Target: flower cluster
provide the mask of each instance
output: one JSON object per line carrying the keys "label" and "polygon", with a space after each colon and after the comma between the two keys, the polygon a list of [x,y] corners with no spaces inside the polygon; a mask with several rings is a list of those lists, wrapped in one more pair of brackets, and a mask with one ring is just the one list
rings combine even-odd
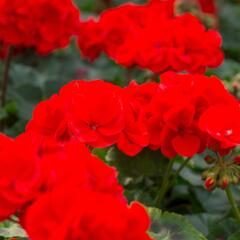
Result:
{"label": "flower cluster", "polygon": [[[207,147],[222,154],[226,153],[232,148],[240,144],[240,129],[239,118],[240,110],[238,102],[225,88],[219,79],[216,76],[208,77],[201,75],[180,75],[173,73],[164,73],[161,78],[161,82],[159,85],[159,91],[153,99],[151,105],[148,121],[148,125],[150,130],[150,148],[155,149],[160,148],[164,155],[169,157],[173,157],[177,154],[184,156],[190,157],[197,153],[204,151]],[[221,116],[229,116],[227,119]]]}
{"label": "flower cluster", "polygon": [[139,203],[135,202],[129,207],[123,195],[123,188],[117,183],[116,171],[91,154],[87,148],[81,143],[75,141],[71,141],[64,145],[58,144],[50,139],[47,142],[33,134],[25,133],[15,139],[11,139],[3,135],[0,138],[0,162],[1,166],[0,175],[0,220],[4,220],[12,214],[18,213],[21,224],[31,239],[36,240],[69,239],[97,239],[101,240],[120,239],[124,239],[127,235],[129,240],[151,240],[146,232],[149,226],[149,219],[145,210]]}
{"label": "flower cluster", "polygon": [[63,0],[60,2],[56,0],[13,0],[10,5],[8,0],[0,0],[0,45],[7,46],[11,45],[17,48],[33,48],[40,54],[47,54],[58,48],[66,47],[69,43],[71,36],[77,33],[79,25],[79,16],[80,18],[79,10],[74,5],[71,0]]}
{"label": "flower cluster", "polygon": [[[76,80],[63,87],[58,95],[54,95],[48,100],[42,102],[36,107],[32,119],[27,126],[27,131],[63,144],[75,139],[86,144],[92,148],[99,148],[106,147],[116,144],[121,151],[128,155],[133,156],[140,152],[145,147],[149,147],[154,150],[161,149],[162,153],[169,158],[179,155],[189,157],[201,152],[208,148],[224,154],[240,143],[240,110],[238,102],[225,88],[217,77],[208,77],[196,74],[178,74],[169,72],[162,75],[160,84],[151,82],[140,85],[133,81],[129,86],[122,88],[100,80],[90,81]],[[225,114],[229,118],[222,118]]]}
{"label": "flower cluster", "polygon": [[220,34],[214,30],[206,30],[199,20],[191,14],[187,13],[181,16],[173,16],[173,1],[159,1],[152,0],[148,4],[142,5],[126,4],[106,11],[102,13],[98,20],[91,18],[86,21],[82,21],[80,25],[78,44],[83,56],[93,60],[103,52],[105,53],[117,63],[127,67],[132,67],[137,66],[144,69],[148,69],[156,73],[161,73],[167,70],[172,70],[177,72],[186,71],[192,73],[204,73],[207,67],[218,67],[222,62],[223,58],[223,54],[220,48],[222,40]]}

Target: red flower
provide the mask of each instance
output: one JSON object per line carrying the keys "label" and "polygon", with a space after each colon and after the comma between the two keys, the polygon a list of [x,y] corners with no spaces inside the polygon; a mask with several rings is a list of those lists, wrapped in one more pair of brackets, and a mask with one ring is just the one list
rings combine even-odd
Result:
{"label": "red flower", "polygon": [[[103,50],[103,42],[104,44],[103,37],[103,32],[99,25],[95,20],[90,18],[88,21],[83,22],[83,21],[80,23],[78,41],[78,45],[80,46],[81,52],[83,56],[88,58],[92,61],[96,59],[101,53]],[[95,37],[92,36],[97,36]]]}
{"label": "red flower", "polygon": [[63,110],[61,101],[60,100],[58,95],[53,95],[50,99],[39,103],[34,110],[32,118],[27,125],[26,130],[27,131],[34,132],[38,134],[39,135],[46,137],[52,137],[57,140],[60,141],[65,141],[71,138],[70,133],[71,132],[69,132],[67,123],[66,114]]}
{"label": "red flower", "polygon": [[91,190],[102,193],[111,195],[115,197],[124,202],[123,191],[122,187],[118,184],[117,179],[117,173],[115,169],[110,167],[96,157],[92,155],[85,145],[76,141],[72,141],[62,146],[55,146],[51,151],[47,148],[43,146],[41,150],[42,152],[42,162],[44,173],[45,179],[44,192],[50,191],[54,188],[63,184],[69,184],[78,188],[82,189],[82,188]]}
{"label": "red flower", "polygon": [[[186,105],[178,106],[166,112],[164,116],[164,120],[166,124],[164,127],[161,138],[162,138],[162,144],[161,149],[164,154],[169,157],[174,157],[177,153],[182,156],[189,157],[193,156],[195,154],[200,151],[201,141],[201,137],[198,130],[195,126],[194,118],[195,110],[193,106],[189,104]],[[169,151],[172,148],[172,153],[170,156]],[[167,146],[171,142],[171,148]]]}
{"label": "red flower", "polygon": [[157,83],[148,83],[140,85],[137,85],[136,82],[131,82],[131,84],[123,90],[124,99],[125,101],[124,105],[125,109],[125,127],[120,136],[117,145],[120,150],[126,154],[132,156],[136,155],[138,153],[145,147],[149,144],[149,136],[148,131],[146,125],[146,112],[149,104],[153,96],[157,89]]}
{"label": "red flower", "polygon": [[[79,46],[85,57],[89,57],[91,60],[98,56],[100,51],[104,52],[117,63],[127,67],[131,67],[138,66],[145,69],[148,69],[156,73],[160,73],[169,70],[173,70],[177,72],[186,71],[192,73],[204,73],[207,67],[217,67],[223,62],[223,53],[220,48],[222,42],[220,34],[214,30],[207,30],[196,17],[190,14],[185,14],[181,16],[173,17],[173,9],[174,1],[168,1],[154,0],[144,5],[126,4],[105,11],[101,15],[98,21],[82,24],[82,30],[80,30]],[[81,37],[81,31],[83,36],[87,37],[87,43],[83,41],[84,37]]]}
{"label": "red flower", "polygon": [[0,41],[4,44],[11,45],[22,48],[34,48],[39,54],[47,54],[58,48],[62,48],[68,45],[73,34],[76,34],[79,26],[79,11],[73,4],[71,0],[63,0],[60,4],[58,0],[47,1],[49,0],[12,0],[10,5],[7,0],[0,0]]}
{"label": "red flower", "polygon": [[40,240],[44,239],[48,240],[52,240],[56,239],[61,240],[68,240],[79,239],[86,240],[90,239],[99,240],[110,240],[114,239],[119,240],[125,239],[132,240],[150,240],[150,238],[146,232],[149,226],[149,219],[143,207],[137,203],[134,203],[129,207],[124,203],[109,195],[99,193],[92,191],[77,188],[67,185],[62,185],[62,186],[55,188],[54,191],[45,194],[26,210],[25,214],[22,219],[22,224],[31,239],[36,240]]}
{"label": "red flower", "polygon": [[116,143],[120,134],[124,127],[124,117],[123,104],[120,95],[120,88],[109,83],[106,82],[100,81],[74,81],[63,88],[60,93],[60,97],[65,106],[70,129],[74,137],[83,142],[93,147],[106,147]]}
{"label": "red flower", "polygon": [[[199,121],[201,122],[204,115],[213,107],[223,104],[232,108],[238,109],[238,102],[231,94],[227,92],[220,80],[215,77],[208,77],[200,75],[183,74],[181,75],[170,72],[161,76],[161,82],[159,85],[159,89],[152,99],[147,116],[147,124],[150,137],[150,148],[155,150],[160,148],[163,154],[168,157],[171,158],[178,154],[189,157],[192,156],[198,152],[202,152],[207,146],[215,150],[216,150],[216,145],[220,145],[211,137],[211,133],[202,128],[199,128]],[[216,131],[222,131],[220,125],[216,125]],[[229,149],[229,145],[226,145],[224,152]],[[207,123],[210,119],[206,119],[206,126],[212,122]],[[212,123],[213,125],[217,118],[213,118]],[[223,154],[222,148],[217,147],[219,151],[220,149]]]}
{"label": "red flower", "polygon": [[240,109],[239,107],[223,105],[218,105],[210,107],[202,116],[201,116],[199,124],[201,129],[209,134],[209,135],[220,143],[219,146],[220,150],[222,148],[224,149],[234,147],[240,144]]}
{"label": "red flower", "polygon": [[198,0],[200,4],[201,8],[204,13],[216,14],[217,10],[216,4],[216,0]]}
{"label": "red flower", "polygon": [[25,134],[19,136],[16,140],[11,139],[3,135],[0,136],[0,163],[1,167],[0,172],[0,220],[4,220],[14,213],[22,208],[26,203],[34,198],[37,194],[39,188],[41,184],[41,166],[40,159],[38,155],[38,149],[36,144],[34,140],[31,135],[23,135]]}

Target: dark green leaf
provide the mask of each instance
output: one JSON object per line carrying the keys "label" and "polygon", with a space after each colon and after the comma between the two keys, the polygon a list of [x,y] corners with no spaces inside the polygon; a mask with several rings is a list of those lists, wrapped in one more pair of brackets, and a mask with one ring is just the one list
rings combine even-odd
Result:
{"label": "dark green leaf", "polygon": [[158,209],[154,208],[149,208],[148,211],[152,221],[150,231],[150,235],[156,239],[157,240],[206,240],[206,238],[192,226],[186,218],[180,215],[173,213],[166,212],[162,212]]}

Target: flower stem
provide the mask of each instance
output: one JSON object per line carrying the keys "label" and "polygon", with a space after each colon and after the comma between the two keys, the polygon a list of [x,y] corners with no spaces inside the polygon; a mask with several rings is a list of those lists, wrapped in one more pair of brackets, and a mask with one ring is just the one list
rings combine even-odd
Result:
{"label": "flower stem", "polygon": [[155,200],[155,206],[158,207],[159,207],[169,187],[170,183],[170,177],[171,175],[174,162],[175,159],[171,159],[168,164],[165,175],[164,174],[163,182],[162,182],[160,190]]}
{"label": "flower stem", "polygon": [[1,107],[4,107],[6,102],[6,98],[8,85],[9,81],[9,73],[11,61],[13,53],[13,47],[11,46],[9,46],[7,51],[7,55],[5,60],[5,64],[4,66],[2,82],[1,97],[0,101]]}
{"label": "flower stem", "polygon": [[180,166],[177,170],[174,177],[174,180],[178,177],[180,173],[184,168],[186,166],[188,166],[186,165],[190,162],[191,158],[189,158],[185,159],[185,160]]}
{"label": "flower stem", "polygon": [[[7,53],[4,65],[3,74],[1,90],[0,103],[0,108],[4,108],[6,103],[7,92],[9,80],[9,72],[12,58],[13,54],[13,47],[11,46],[9,46],[7,50]],[[3,131],[5,123],[3,118],[0,122],[0,130]]]}
{"label": "flower stem", "polygon": [[227,187],[225,190],[229,203],[231,204],[232,210],[236,219],[240,222],[240,213],[236,202],[234,198],[231,190],[230,187]]}

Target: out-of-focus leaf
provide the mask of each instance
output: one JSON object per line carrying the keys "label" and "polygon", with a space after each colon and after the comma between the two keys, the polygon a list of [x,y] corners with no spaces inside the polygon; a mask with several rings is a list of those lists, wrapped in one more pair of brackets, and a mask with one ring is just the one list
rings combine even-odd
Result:
{"label": "out-of-focus leaf", "polygon": [[240,44],[239,46],[240,38],[240,30],[239,26],[240,12],[240,6],[236,4],[232,4],[227,1],[222,1],[222,4],[220,10],[220,22],[219,24],[221,33],[223,37],[223,47],[225,51],[226,55],[234,59],[240,60]]}
{"label": "out-of-focus leaf", "polygon": [[208,240],[214,240],[218,239],[225,240],[229,240],[229,238],[232,234],[237,232],[240,228],[240,223],[238,222],[234,219],[225,219],[227,220],[219,221],[215,224],[212,225],[209,230],[210,232],[208,236]]}
{"label": "out-of-focus leaf", "polygon": [[186,216],[188,219],[195,227],[197,229],[205,235],[209,234],[209,229],[211,225],[217,224],[217,223],[222,217],[222,215],[217,214],[201,213],[200,214],[196,214],[186,215]]}
{"label": "out-of-focus leaf", "polygon": [[143,175],[146,176],[156,176],[163,175],[165,171],[166,166],[169,160],[164,157],[160,152],[161,151],[152,151],[148,149],[145,149],[139,154],[134,157],[131,157],[127,156],[120,151],[115,147],[111,148],[110,148],[108,153],[106,157],[106,160],[112,165],[116,166],[118,170],[126,176],[134,177]]}
{"label": "out-of-focus leaf", "polygon": [[150,235],[156,239],[157,240],[206,240],[202,233],[198,232],[189,222],[185,217],[178,214],[166,212],[162,212],[158,209],[154,208],[149,208],[148,210],[151,220]]}
{"label": "out-of-focus leaf", "polygon": [[24,238],[24,239],[26,238],[26,234],[24,230],[17,224],[13,223],[9,223],[8,225],[4,224],[0,225],[0,237],[7,238],[22,238],[20,239]]}
{"label": "out-of-focus leaf", "polygon": [[230,236],[229,237],[227,240],[239,240],[240,238],[240,232],[238,231],[239,232],[235,233]]}

